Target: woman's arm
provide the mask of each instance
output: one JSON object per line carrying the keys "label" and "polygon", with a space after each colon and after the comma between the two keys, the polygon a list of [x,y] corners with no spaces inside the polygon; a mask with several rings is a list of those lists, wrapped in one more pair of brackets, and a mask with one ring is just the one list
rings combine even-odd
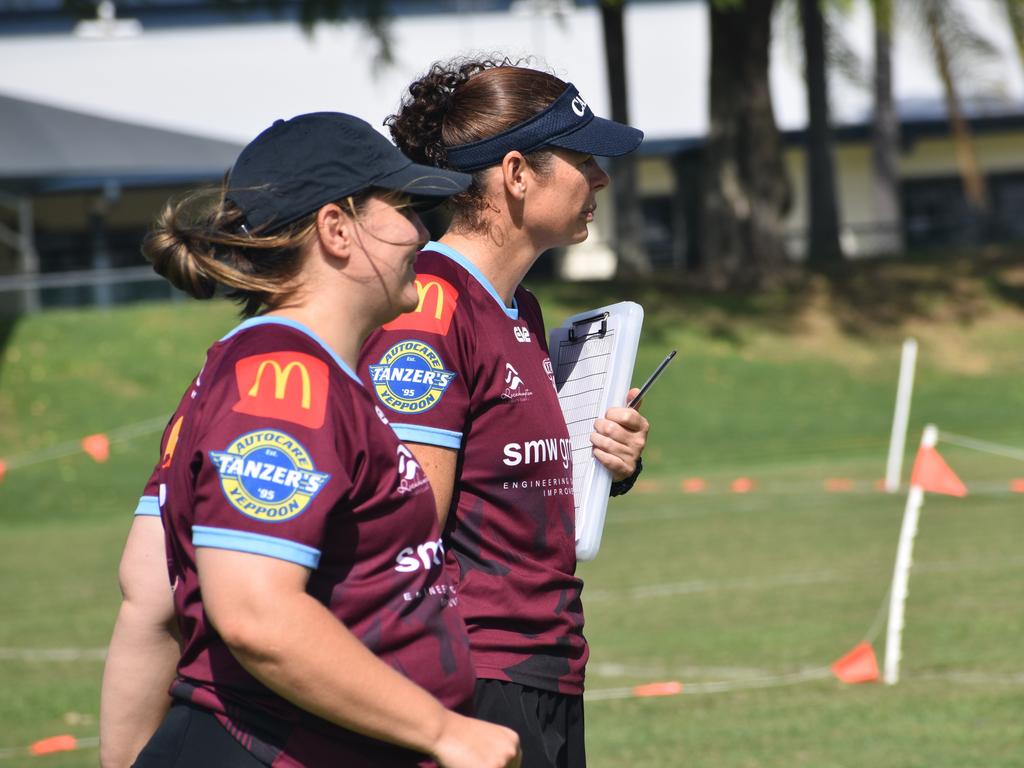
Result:
{"label": "woman's arm", "polygon": [[444,768],[500,768],[519,765],[517,735],[508,729],[459,715],[444,708],[433,696],[380,660],[340,623],[324,606],[304,591],[309,571],[291,562],[247,553],[200,547],[195,555],[205,609],[215,629],[242,666],[264,684],[299,707],[350,730],[434,756]]}
{"label": "woman's arm", "polygon": [[[591,436],[594,456],[611,472],[613,481],[617,482],[632,476],[637,467],[637,462],[645,446],[649,429],[649,423],[636,409],[625,407],[609,408],[604,418],[598,418],[595,422],[594,431]],[[638,388],[632,388],[627,395],[627,403],[639,392]]]}
{"label": "woman's arm", "polygon": [[163,528],[160,518],[155,516],[135,516],[120,562],[119,577],[123,597],[110,642],[102,681],[100,723],[100,761],[103,768],[120,768],[130,766],[160,724],[170,704],[168,688],[174,677],[180,651],[166,564]]}
{"label": "woman's arm", "polygon": [[446,521],[454,494],[458,456],[458,450],[427,444],[410,442],[405,444],[413,453],[429,481],[434,494],[440,528],[444,530]]}

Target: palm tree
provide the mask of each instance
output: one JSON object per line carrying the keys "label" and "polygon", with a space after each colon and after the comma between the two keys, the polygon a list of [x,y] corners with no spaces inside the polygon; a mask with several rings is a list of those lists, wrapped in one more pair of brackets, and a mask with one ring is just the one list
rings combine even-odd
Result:
{"label": "palm tree", "polygon": [[807,263],[814,267],[826,267],[841,262],[844,258],[839,236],[839,218],[835,179],[833,141],[829,118],[826,49],[826,27],[820,0],[800,0],[799,5],[803,41],[809,118],[807,136],[807,163],[809,234],[807,245]]}
{"label": "palm tree", "polygon": [[782,221],[791,204],[791,189],[784,164],[781,139],[774,116],[768,78],[772,15],[777,0],[709,0],[711,43],[709,98],[709,130],[706,143],[702,179],[701,249],[704,273],[713,287],[760,288],[779,282],[787,263]]}
{"label": "palm tree", "polygon": [[967,202],[973,216],[980,220],[987,214],[989,206],[986,184],[978,161],[971,130],[964,115],[957,79],[957,66],[972,52],[992,53],[992,46],[976,33],[960,9],[946,0],[917,0],[908,6],[915,8],[924,22],[936,68],[943,86],[947,113],[955,148],[955,156],[960,173]]}
{"label": "palm tree", "polygon": [[[639,198],[636,192],[636,161],[632,154],[610,160],[614,211],[615,249],[618,256],[618,274],[647,275],[651,273],[651,262],[643,246],[643,219]],[[605,48],[605,58],[609,87],[612,119],[624,123],[629,123],[626,60],[626,44],[624,30],[624,0],[600,0],[600,7]]]}
{"label": "palm tree", "polygon": [[892,83],[892,44],[893,0],[872,0],[875,48],[873,88],[875,109],[872,127],[872,149],[875,220],[886,225],[891,230],[883,234],[886,250],[896,253],[903,251],[902,206],[899,190],[898,156],[900,137],[899,122],[895,107]]}

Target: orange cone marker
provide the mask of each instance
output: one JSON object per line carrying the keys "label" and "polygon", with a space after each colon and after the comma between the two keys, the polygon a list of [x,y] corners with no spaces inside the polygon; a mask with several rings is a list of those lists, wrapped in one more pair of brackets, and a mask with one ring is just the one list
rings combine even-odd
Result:
{"label": "orange cone marker", "polygon": [[103,463],[107,461],[109,457],[109,438],[103,433],[93,434],[82,439],[81,444],[83,449],[92,459],[98,463]]}
{"label": "orange cone marker", "polygon": [[876,657],[872,646],[866,642],[861,642],[845,655],[831,665],[831,669],[834,675],[842,682],[852,684],[875,681],[879,679],[879,670]]}
{"label": "orange cone marker", "polygon": [[683,691],[683,683],[676,681],[668,681],[666,682],[659,682],[635,686],[632,691],[636,697],[656,697],[677,695]]}
{"label": "orange cone marker", "polygon": [[853,490],[854,485],[853,480],[846,478],[829,478],[824,481],[824,487],[827,492],[848,492]]}
{"label": "orange cone marker", "polygon": [[4,477],[6,473],[7,467],[6,463],[0,458],[0,482],[3,482]]}
{"label": "orange cone marker", "polygon": [[77,740],[73,735],[64,734],[40,740],[33,743],[29,748],[30,755],[38,756],[57,752],[72,751],[77,748]]}
{"label": "orange cone marker", "polygon": [[748,493],[753,490],[755,485],[752,479],[745,477],[741,477],[734,480],[730,485],[732,492],[740,494]]}
{"label": "orange cone marker", "polygon": [[681,490],[685,493],[696,493],[703,492],[706,488],[706,482],[703,478],[695,477],[684,479],[681,484]]}
{"label": "orange cone marker", "polygon": [[[1024,493],[1024,478],[1013,478],[1010,483],[1010,488],[1011,492],[1018,493]],[[0,479],[2,479],[2,467],[0,467]]]}

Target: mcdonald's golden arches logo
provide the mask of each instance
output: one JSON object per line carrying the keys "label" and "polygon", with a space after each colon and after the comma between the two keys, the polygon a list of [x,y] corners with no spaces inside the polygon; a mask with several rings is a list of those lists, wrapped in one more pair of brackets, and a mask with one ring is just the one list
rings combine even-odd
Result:
{"label": "mcdonald's golden arches logo", "polygon": [[300,352],[285,351],[246,357],[236,362],[235,369],[239,400],[232,408],[236,412],[285,420],[312,428],[322,427],[325,418],[329,375],[328,366],[323,360]]}
{"label": "mcdonald's golden arches logo", "polygon": [[416,309],[383,326],[385,330],[414,330],[447,335],[455,312],[459,294],[458,290],[446,280],[438,276],[420,273],[416,280],[416,287],[419,299]]}

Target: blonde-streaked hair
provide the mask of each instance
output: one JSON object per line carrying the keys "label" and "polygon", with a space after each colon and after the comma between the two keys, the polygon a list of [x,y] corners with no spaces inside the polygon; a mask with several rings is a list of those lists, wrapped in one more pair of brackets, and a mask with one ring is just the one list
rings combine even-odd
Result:
{"label": "blonde-streaked hair", "polygon": [[[214,296],[219,286],[226,290],[226,295],[241,304],[241,315],[248,317],[282,306],[294,295],[298,287],[297,278],[303,268],[305,247],[315,234],[318,209],[299,220],[269,233],[249,232],[244,225],[244,213],[224,196],[224,187],[217,189],[201,189],[166,204],[141,246],[143,254],[157,272],[178,288],[196,298],[208,299]],[[375,190],[370,190],[335,202],[355,220]],[[382,192],[379,197],[391,203],[391,195]]]}

